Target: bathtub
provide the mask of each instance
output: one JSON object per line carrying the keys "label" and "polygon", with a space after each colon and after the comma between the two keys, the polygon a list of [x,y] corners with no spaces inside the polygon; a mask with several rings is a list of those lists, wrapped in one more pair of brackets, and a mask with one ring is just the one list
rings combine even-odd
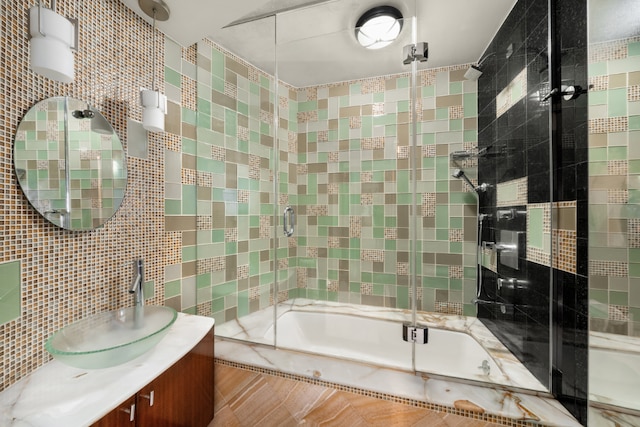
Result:
{"label": "bathtub", "polygon": [[[330,315],[320,312],[288,311],[278,317],[276,347],[280,348],[342,358],[387,367],[409,370],[413,370],[412,363],[413,344],[402,339],[402,323],[393,321],[335,313]],[[478,342],[466,333],[428,327],[428,343],[415,345],[416,370],[421,372],[465,379],[497,383],[504,382],[504,374],[494,360]],[[265,335],[265,340],[273,340],[274,328],[270,326]]]}
{"label": "bathtub", "polygon": [[640,339],[631,337],[600,333],[591,333],[591,346],[589,350],[589,363],[590,367],[589,386],[590,402],[602,405],[611,405],[640,411],[640,368]]}
{"label": "bathtub", "polygon": [[[298,298],[280,303],[275,309],[277,324],[273,325],[274,307],[270,307],[240,318],[216,325],[217,338],[227,338],[272,346],[279,350],[318,355],[404,371],[424,373],[428,376],[454,378],[476,382],[498,384],[516,388],[547,392],[546,387],[538,381],[498,339],[477,318],[437,313],[419,312],[417,316],[417,325],[428,327],[428,344],[416,344],[405,342],[402,337],[402,325],[411,321],[411,312],[406,310],[321,301]],[[415,344],[415,370],[413,364],[413,348]]]}

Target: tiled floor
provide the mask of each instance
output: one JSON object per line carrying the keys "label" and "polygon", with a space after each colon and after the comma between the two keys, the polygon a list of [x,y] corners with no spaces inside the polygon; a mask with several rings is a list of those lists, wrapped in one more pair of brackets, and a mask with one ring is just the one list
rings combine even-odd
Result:
{"label": "tiled floor", "polygon": [[277,427],[302,425],[317,426],[398,426],[451,427],[495,427],[499,425],[443,412],[439,412],[352,393],[340,391],[326,387],[216,364],[216,373],[215,416],[209,427],[227,426],[266,427],[272,426]]}

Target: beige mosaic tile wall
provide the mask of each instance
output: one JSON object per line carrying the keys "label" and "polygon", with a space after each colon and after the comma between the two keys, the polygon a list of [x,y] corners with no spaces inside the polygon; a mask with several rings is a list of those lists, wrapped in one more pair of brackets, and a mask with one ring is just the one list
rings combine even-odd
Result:
{"label": "beige mosaic tile wall", "polygon": [[[137,102],[139,87],[151,85],[150,45],[152,29],[119,1],[81,2],[58,0],[57,11],[65,16],[79,19],[79,50],[76,54],[76,82],[67,85],[54,82],[34,74],[27,65],[29,56],[27,10],[34,1],[0,1],[1,32],[0,97],[0,263],[20,260],[22,289],[22,315],[16,320],[0,325],[0,391],[50,359],[42,346],[48,336],[63,325],[89,314],[131,304],[127,288],[131,275],[131,263],[136,258],[144,257],[148,287],[154,290],[149,303],[164,303],[164,277],[166,264],[180,264],[182,248],[179,235],[165,231],[163,214],[164,198],[164,146],[179,145],[182,129],[179,122],[166,134],[152,134],[149,139],[148,158],[128,158],[129,183],[122,209],[102,228],[89,232],[70,232],[57,228],[40,217],[29,205],[18,188],[12,166],[13,137],[20,119],[34,103],[50,96],[68,95],[88,101],[104,113],[127,148],[127,119],[141,120],[141,112]],[[164,62],[164,38],[160,36],[157,51],[159,64]],[[159,65],[157,78],[163,90],[163,67]]]}

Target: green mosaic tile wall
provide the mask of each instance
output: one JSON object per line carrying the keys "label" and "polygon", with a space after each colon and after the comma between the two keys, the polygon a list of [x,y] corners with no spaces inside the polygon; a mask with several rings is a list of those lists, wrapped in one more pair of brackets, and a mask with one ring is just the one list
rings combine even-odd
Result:
{"label": "green mosaic tile wall", "polygon": [[638,218],[640,163],[640,35],[631,38],[590,45],[589,72],[589,228],[589,272],[590,328],[594,331],[640,336],[640,222]]}
{"label": "green mosaic tile wall", "polygon": [[475,286],[475,269],[476,213],[474,196],[463,188],[461,182],[451,178],[451,167],[462,167],[474,177],[476,164],[470,163],[451,165],[450,152],[476,147],[477,138],[477,107],[476,84],[463,80],[464,66],[421,71],[418,76],[417,153],[411,153],[410,75],[396,75],[298,90],[298,189],[297,201],[300,221],[296,260],[298,295],[310,298],[398,308],[410,308],[411,243],[413,194],[412,189],[412,162],[417,161],[417,263],[418,309],[475,316],[474,305],[465,305],[472,297]]}
{"label": "green mosaic tile wall", "polygon": [[[451,178],[451,167],[463,167],[469,176],[475,177],[477,165],[472,161],[451,165],[449,153],[477,146],[477,83],[463,80],[466,65],[421,71],[418,80],[418,146],[415,154],[411,148],[410,78],[408,74],[379,77],[318,87],[294,88],[280,81],[276,98],[274,78],[206,39],[198,45],[197,171],[191,192],[197,199],[197,244],[192,255],[197,258],[197,313],[214,316],[221,323],[285,300],[298,297],[389,307],[410,308],[412,204],[412,161],[417,161],[416,208],[418,309],[475,316],[475,306],[468,304],[475,292],[476,199],[459,180]],[[296,234],[290,238],[282,236],[281,211],[290,204],[296,211]],[[278,139],[274,147],[274,107],[278,107]],[[274,281],[278,283],[278,294],[273,296]]]}

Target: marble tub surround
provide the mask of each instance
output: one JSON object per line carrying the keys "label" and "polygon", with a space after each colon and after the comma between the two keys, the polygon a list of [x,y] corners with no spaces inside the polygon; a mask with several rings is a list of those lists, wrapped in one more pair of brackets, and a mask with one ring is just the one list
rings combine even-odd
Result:
{"label": "marble tub surround", "polygon": [[590,404],[598,408],[603,414],[614,413],[628,413],[640,418],[640,390],[637,385],[640,380],[640,338],[607,333],[591,332],[589,352],[590,373],[589,380],[589,396]]}
{"label": "marble tub surround", "polygon": [[276,350],[269,346],[239,342],[218,338],[215,344],[215,355],[217,363],[248,370],[326,386],[343,391],[347,391],[443,412],[447,412],[510,426],[525,426],[534,425],[572,427],[581,425],[558,402],[543,393],[524,393],[507,390],[502,386],[487,387],[446,380],[394,369],[377,367],[367,364],[286,350]]}
{"label": "marble tub surround", "polygon": [[55,360],[51,361],[6,389],[0,393],[0,425],[4,427],[54,427],[87,426],[98,420],[161,374],[191,350],[207,333],[214,326],[214,320],[210,318],[179,313],[175,323],[158,345],[138,358],[112,368],[89,370],[70,367]]}
{"label": "marble tub surround", "polygon": [[[497,383],[508,387],[538,391],[546,394],[547,390],[489,330],[476,318],[438,313],[419,312],[417,316],[417,324],[423,326],[468,334],[480,344],[499,367],[503,374],[492,379]],[[400,323],[411,321],[411,312],[407,310],[321,301],[298,298],[280,303],[276,308],[278,317],[289,311],[309,312],[329,314],[339,314],[393,321]],[[270,308],[225,323],[216,327],[216,335],[223,337],[244,340],[267,345],[274,345],[273,335],[270,330],[273,322],[274,309]],[[389,337],[389,344],[401,339],[401,329],[398,327],[398,335],[394,337]],[[403,369],[403,365],[391,366],[398,369]]]}

